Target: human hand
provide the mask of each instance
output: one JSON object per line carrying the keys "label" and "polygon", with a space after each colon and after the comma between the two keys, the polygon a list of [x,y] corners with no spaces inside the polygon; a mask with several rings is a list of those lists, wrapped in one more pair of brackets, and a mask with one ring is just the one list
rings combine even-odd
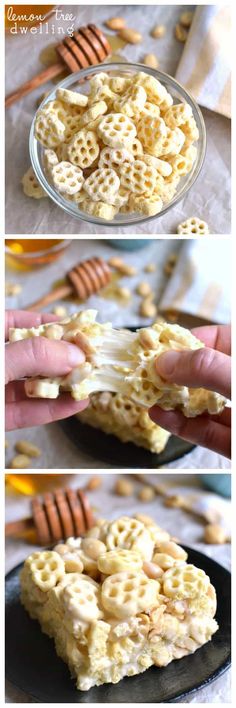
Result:
{"label": "human hand", "polygon": [[[193,388],[204,388],[217,392],[230,399],[231,395],[231,330],[229,326],[206,326],[191,330],[205,345],[205,348],[195,350],[178,352],[174,351],[163,353],[156,361],[156,369],[158,374],[167,381]],[[213,450],[227,457],[231,456],[231,409],[227,406],[221,414],[212,416],[206,413],[195,418],[187,418],[179,411],[165,411],[154,405],[149,411],[149,415],[154,422],[173,434],[191,442]]]}
{"label": "human hand", "polygon": [[[16,429],[49,423],[76,414],[88,406],[88,400],[78,402],[72,399],[70,393],[64,393],[57,399],[28,399],[24,390],[24,382],[19,379],[26,377],[37,376],[54,377],[68,374],[73,368],[83,363],[85,359],[83,351],[73,344],[63,341],[50,340],[43,337],[36,337],[7,344],[6,349],[5,375],[6,391],[5,399],[6,405],[6,430]],[[5,337],[7,341],[10,327],[36,327],[47,322],[57,321],[58,317],[47,314],[39,314],[23,311],[8,311],[6,314]]]}

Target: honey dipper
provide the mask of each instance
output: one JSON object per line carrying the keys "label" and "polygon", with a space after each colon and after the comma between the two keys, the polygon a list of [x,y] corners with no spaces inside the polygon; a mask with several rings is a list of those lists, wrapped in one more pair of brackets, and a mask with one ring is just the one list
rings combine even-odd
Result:
{"label": "honey dipper", "polygon": [[7,523],[5,527],[6,536],[16,536],[23,535],[30,531],[35,531],[38,543],[43,546],[48,546],[54,543],[72,536],[81,536],[95,524],[94,517],[86,494],[80,489],[75,490],[70,488],[60,488],[52,492],[46,492],[42,495],[42,499],[38,497],[34,497],[31,502],[32,508],[32,516],[27,518]]}
{"label": "honey dipper", "polygon": [[37,311],[41,308],[46,306],[56,301],[56,300],[64,298],[70,295],[75,295],[81,300],[86,300],[89,296],[103,288],[111,281],[111,271],[106,261],[98,257],[94,257],[81,262],[66,274],[67,283],[54,289],[32,304],[25,308],[30,311]]}
{"label": "honey dipper", "polygon": [[63,41],[55,47],[58,55],[58,61],[35,76],[6,97],[5,105],[8,107],[41,85],[47,82],[61,73],[66,68],[70,74],[86,68],[103,62],[111,53],[111,48],[108,41],[102,31],[94,25],[92,24],[80,28],[73,33],[73,37],[65,37]]}

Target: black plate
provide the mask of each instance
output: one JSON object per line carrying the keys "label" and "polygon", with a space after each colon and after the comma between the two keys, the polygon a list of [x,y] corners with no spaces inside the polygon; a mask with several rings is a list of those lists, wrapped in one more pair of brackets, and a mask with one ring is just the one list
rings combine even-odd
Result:
{"label": "black plate", "polygon": [[74,416],[60,421],[60,425],[66,434],[75,445],[79,449],[95,459],[115,467],[136,468],[144,468],[148,469],[160,467],[178,459],[192,450],[195,446],[186,441],[174,436],[170,437],[164,450],[159,454],[153,453],[130,442],[126,443],[121,442],[115,435],[107,434],[100,430],[82,422]]}
{"label": "black plate", "polygon": [[56,656],[52,640],[42,633],[37,621],[31,620],[19,601],[19,571],[22,565],[17,566],[6,577],[6,678],[15,686],[39,702],[66,703],[82,702],[89,703],[150,703],[173,702],[212,682],[226,671],[230,664],[230,613],[231,577],[228,571],[211,559],[199,552],[185,547],[189,554],[189,561],[203,569],[210,577],[218,595],[218,606],[216,618],[220,627],[211,641],[198,650],[194,654],[172,662],[165,668],[152,667],[140,675],[123,679],[117,684],[107,684],[93,688],[86,692],[77,691],[66,664]]}

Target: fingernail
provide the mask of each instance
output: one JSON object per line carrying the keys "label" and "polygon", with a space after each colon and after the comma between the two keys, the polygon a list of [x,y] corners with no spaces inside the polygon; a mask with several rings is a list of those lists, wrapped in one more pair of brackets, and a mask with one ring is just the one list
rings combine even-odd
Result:
{"label": "fingernail", "polygon": [[73,368],[83,363],[85,359],[85,355],[84,355],[83,351],[73,344],[69,343],[67,344],[68,354],[68,364]]}
{"label": "fingernail", "polygon": [[159,375],[164,378],[172,375],[174,372],[179,361],[179,352],[174,351],[170,351],[162,354],[157,358],[156,363],[156,368]]}

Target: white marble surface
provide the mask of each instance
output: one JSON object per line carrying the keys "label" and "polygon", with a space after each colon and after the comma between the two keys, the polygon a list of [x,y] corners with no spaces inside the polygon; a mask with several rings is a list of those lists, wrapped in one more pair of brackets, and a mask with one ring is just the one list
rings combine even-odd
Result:
{"label": "white marble surface", "polygon": [[[138,312],[140,298],[133,292],[137,283],[142,279],[147,280],[151,285],[155,293],[155,299],[158,304],[168,281],[163,272],[163,266],[169,252],[176,252],[185,247],[180,240],[155,240],[143,249],[131,253],[115,250],[105,241],[80,240],[72,243],[60,260],[39,270],[18,272],[7,270],[6,275],[6,280],[22,284],[23,289],[18,297],[5,299],[7,308],[17,309],[26,308],[31,302],[51,289],[53,283],[61,278],[63,274],[79,261],[90,256],[99,255],[106,258],[119,253],[127,263],[135,265],[138,271],[137,275],[131,278],[122,278],[121,284],[132,288],[132,299],[123,305],[113,300],[104,299],[99,296],[92,296],[86,303],[86,307],[93,307],[99,310],[99,321],[112,321],[115,326],[136,326],[150,324],[147,320],[141,317]],[[8,467],[13,456],[15,442],[20,439],[28,439],[37,444],[43,452],[41,457],[35,459],[33,463],[34,468],[42,469],[67,469],[106,468],[110,466],[93,457],[92,453],[85,453],[78,449],[74,445],[66,436],[57,423],[11,432],[6,435],[10,444],[6,454],[6,467]],[[201,447],[196,447],[192,452],[178,460],[169,464],[167,468],[202,469],[216,469],[229,468],[231,463],[225,458]],[[153,261],[156,265],[156,273],[146,275],[143,271],[144,265]],[[71,301],[68,305],[68,312],[75,312],[79,307]]]}
{"label": "white marble surface", "polygon": [[[41,96],[43,90],[50,89],[50,83],[14,104],[7,112],[6,133],[6,233],[35,234],[100,234],[110,235],[135,233],[146,234],[176,233],[177,225],[187,217],[198,215],[209,223],[211,233],[225,234],[230,232],[230,121],[226,118],[203,108],[203,112],[207,133],[207,154],[202,172],[194,186],[183,200],[162,217],[135,227],[100,227],[70,218],[49,199],[38,200],[30,199],[23,194],[20,181],[30,162],[28,146],[29,129],[36,109],[37,97]],[[143,35],[143,44],[127,45],[118,53],[128,61],[141,61],[146,53],[155,52],[159,60],[159,69],[174,76],[183,50],[183,44],[177,41],[172,33],[183,6],[114,6],[110,8],[102,5],[76,6],[67,6],[73,13],[76,18],[74,27],[92,22],[96,23],[104,29],[103,22],[111,16],[124,16],[128,26],[141,30]],[[19,36],[8,36],[6,42],[6,93],[10,92],[43,68],[39,60],[39,55],[43,47],[62,39],[62,35],[58,35],[59,27],[68,28],[68,22],[62,20],[56,23],[53,17],[43,28],[42,34]],[[149,34],[154,24],[166,24],[167,30],[166,35],[160,40],[154,40]]]}
{"label": "white marble surface", "polygon": [[[104,473],[102,477],[102,487],[98,490],[89,493],[89,500],[96,509],[97,516],[105,516],[112,520],[122,514],[132,514],[139,511],[151,515],[161,527],[166,528],[173,536],[177,536],[180,543],[184,543],[204,553],[214,559],[228,569],[230,569],[231,561],[231,550],[230,545],[212,546],[206,545],[202,540],[203,525],[193,516],[185,513],[178,509],[169,509],[164,506],[162,497],[156,496],[152,502],[141,504],[136,495],[141,486],[130,474],[128,478],[134,482],[134,493],[132,497],[119,497],[112,493],[117,474]],[[145,478],[159,483],[167,481],[171,483],[169,490],[170,494],[190,495],[201,499],[205,506],[220,508],[223,517],[228,520],[230,515],[230,502],[202,489],[201,474],[187,474],[149,474]],[[208,686],[178,702],[189,703],[207,704],[220,703],[230,703],[230,684],[231,674],[228,670],[224,675]],[[30,514],[30,498],[11,491],[6,497],[6,521],[12,521]],[[6,573],[23,560],[29,553],[29,546],[22,540],[6,539]],[[7,682],[6,689],[6,703],[23,703],[32,702],[31,698],[16,689]],[[67,476],[67,484],[75,488],[85,485],[89,475],[83,473]],[[31,550],[36,550],[38,546],[30,546]]]}

